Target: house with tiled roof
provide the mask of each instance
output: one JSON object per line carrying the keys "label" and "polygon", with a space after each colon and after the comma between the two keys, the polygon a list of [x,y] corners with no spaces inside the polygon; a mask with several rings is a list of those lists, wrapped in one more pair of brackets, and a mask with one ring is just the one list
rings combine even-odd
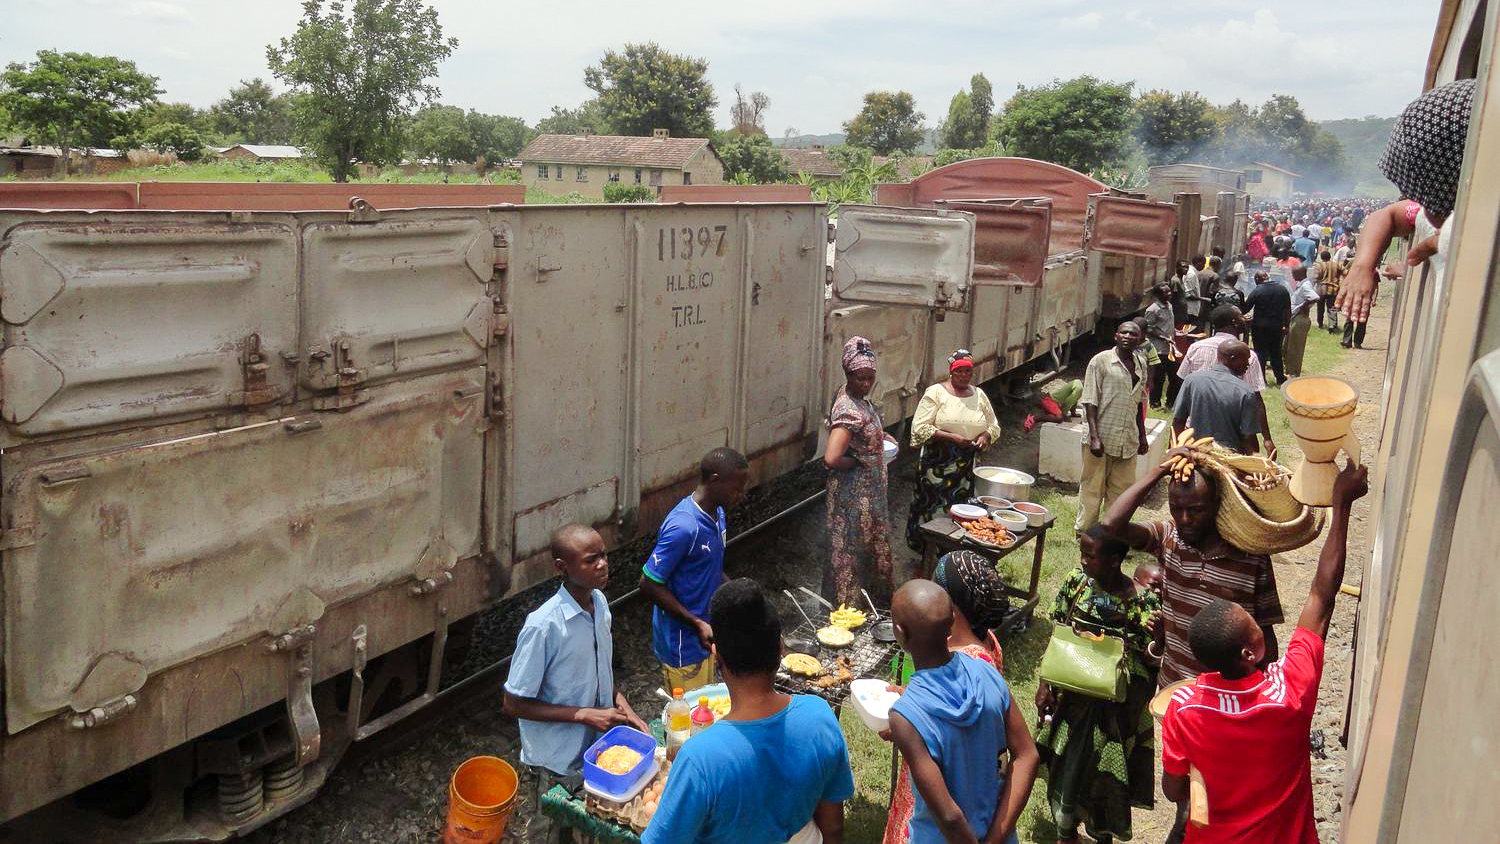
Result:
{"label": "house with tiled roof", "polygon": [[784,147],[777,149],[785,161],[791,175],[805,174],[815,179],[824,180],[834,180],[840,178],[844,172],[823,147],[807,148],[792,148]]}
{"label": "house with tiled roof", "polygon": [[587,198],[602,199],[605,185],[611,183],[634,184],[658,187],[665,185],[721,185],[725,183],[723,163],[707,138],[673,138],[664,130],[657,129],[651,137],[594,135],[588,136],[544,134],[531,141],[517,156],[522,162],[521,175],[524,184],[558,195],[576,192]]}

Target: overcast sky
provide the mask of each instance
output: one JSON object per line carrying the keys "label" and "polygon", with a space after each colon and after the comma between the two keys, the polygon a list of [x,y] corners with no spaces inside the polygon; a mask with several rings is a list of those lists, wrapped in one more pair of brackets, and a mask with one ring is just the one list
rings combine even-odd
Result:
{"label": "overcast sky", "polygon": [[[945,117],[949,99],[976,71],[986,73],[1001,103],[1018,84],[1031,85],[1085,73],[1136,83],[1138,89],[1197,90],[1216,102],[1262,102],[1273,93],[1295,94],[1313,119],[1393,115],[1418,94],[1438,7],[1434,0],[1365,0],[1345,7],[1315,2],[1136,2],[1132,0],[928,0],[764,0],[690,3],[663,0],[508,2],[504,0],[434,0],[446,32],[461,41],[438,78],[445,103],[537,121],[555,105],[574,106],[589,96],[581,69],[627,41],[655,40],[671,51],[706,58],[719,99],[718,124],[727,125],[734,84],[769,94],[768,132],[780,136],[790,127],[809,134],[832,133],[857,112],[865,91],[895,89],[912,91],[930,126]],[[41,48],[117,55],[160,77],[165,100],[208,106],[240,79],[266,76],[265,47],[293,30],[300,15],[300,0],[51,0],[9,4],[0,38],[0,61],[29,60]]]}

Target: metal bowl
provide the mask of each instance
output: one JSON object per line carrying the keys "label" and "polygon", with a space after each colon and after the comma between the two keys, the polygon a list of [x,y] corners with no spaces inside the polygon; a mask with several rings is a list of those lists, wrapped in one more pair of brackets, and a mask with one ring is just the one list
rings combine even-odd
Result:
{"label": "metal bowl", "polygon": [[1029,501],[1035,478],[1030,474],[1006,467],[994,466],[979,466],[974,469],[976,493],[983,496],[993,496],[1008,499],[1014,502]]}
{"label": "metal bowl", "polygon": [[782,639],[786,653],[802,653],[817,657],[822,647],[816,640],[799,636],[793,636]]}
{"label": "metal bowl", "polygon": [[883,643],[890,643],[895,641],[894,627],[892,621],[888,620],[884,620],[875,625],[872,632],[872,635],[875,641]]}

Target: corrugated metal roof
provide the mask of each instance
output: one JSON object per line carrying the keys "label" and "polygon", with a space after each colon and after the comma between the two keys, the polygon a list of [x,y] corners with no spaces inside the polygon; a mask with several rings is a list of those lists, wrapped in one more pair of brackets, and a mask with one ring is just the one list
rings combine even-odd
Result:
{"label": "corrugated metal roof", "polygon": [[581,136],[545,134],[538,136],[516,156],[523,161],[560,164],[620,164],[681,169],[700,150],[710,143],[706,138],[664,138],[629,136]]}
{"label": "corrugated metal roof", "polygon": [[225,150],[242,149],[247,151],[259,158],[278,159],[289,159],[304,158],[304,153],[297,146],[285,145],[238,144]]}
{"label": "corrugated metal roof", "polygon": [[1270,164],[1261,162],[1252,162],[1251,166],[1259,167],[1275,171],[1297,178],[1301,178],[1301,174]]}

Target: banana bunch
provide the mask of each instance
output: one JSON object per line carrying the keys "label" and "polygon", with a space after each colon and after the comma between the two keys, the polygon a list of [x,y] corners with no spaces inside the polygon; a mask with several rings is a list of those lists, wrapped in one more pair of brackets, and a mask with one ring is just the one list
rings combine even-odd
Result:
{"label": "banana bunch", "polygon": [[[1170,457],[1161,465],[1169,470],[1180,483],[1187,483],[1196,467],[1196,459],[1207,454],[1195,454],[1191,456],[1180,455]],[[1211,435],[1194,439],[1194,428],[1186,427],[1180,435],[1174,435],[1171,444],[1171,449],[1184,448],[1197,452],[1205,452],[1214,445],[1214,439]]]}

